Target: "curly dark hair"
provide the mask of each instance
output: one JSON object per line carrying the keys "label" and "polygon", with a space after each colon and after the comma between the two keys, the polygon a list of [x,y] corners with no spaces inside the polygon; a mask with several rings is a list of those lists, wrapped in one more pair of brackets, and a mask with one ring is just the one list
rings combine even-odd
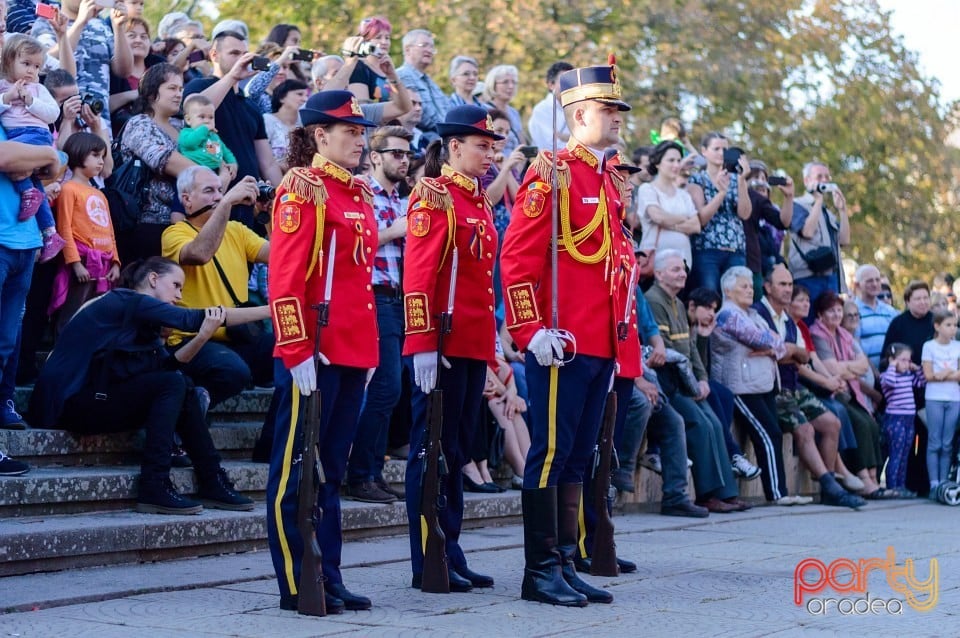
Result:
{"label": "curly dark hair", "polygon": [[175,66],[168,63],[158,63],[148,68],[140,80],[138,90],[139,96],[135,108],[136,112],[153,116],[153,103],[158,97],[160,88],[171,76],[182,76],[182,71]]}
{"label": "curly dark hair", "polygon": [[672,140],[665,140],[656,145],[649,156],[647,172],[651,175],[657,175],[659,170],[658,167],[662,161],[667,151],[672,149],[677,151],[682,158],[684,153],[683,148],[680,144]]}
{"label": "curly dark hair", "polygon": [[289,143],[285,160],[286,164],[289,168],[300,167],[306,167],[312,164],[314,154],[318,151],[315,141],[314,135],[317,128],[329,126],[330,125],[313,124],[302,127],[297,127],[291,130],[289,134]]}

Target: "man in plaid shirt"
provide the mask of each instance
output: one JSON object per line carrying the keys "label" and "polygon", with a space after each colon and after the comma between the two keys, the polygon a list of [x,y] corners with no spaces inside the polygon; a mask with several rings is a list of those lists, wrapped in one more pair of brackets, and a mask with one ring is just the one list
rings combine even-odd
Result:
{"label": "man in plaid shirt", "polygon": [[367,395],[349,460],[345,496],[354,500],[375,503],[392,503],[402,496],[385,482],[382,476],[390,419],[401,392],[401,356],[404,326],[403,317],[403,297],[400,286],[402,261],[407,224],[406,213],[407,201],[399,195],[397,185],[405,179],[409,167],[411,134],[401,126],[385,126],[374,131],[369,140],[370,156],[373,172],[371,183],[374,194],[374,210],[379,227],[378,248],[373,264],[372,283],[378,315],[380,363],[367,389]]}

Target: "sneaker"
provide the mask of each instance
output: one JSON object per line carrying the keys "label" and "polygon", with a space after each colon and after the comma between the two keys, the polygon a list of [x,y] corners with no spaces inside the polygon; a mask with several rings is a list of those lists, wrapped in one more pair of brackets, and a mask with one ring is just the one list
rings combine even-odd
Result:
{"label": "sneaker", "polygon": [[0,429],[17,430],[24,430],[28,428],[21,415],[17,412],[15,404],[12,399],[7,399],[0,408]]}
{"label": "sneaker", "polygon": [[377,477],[374,481],[375,485],[383,491],[394,496],[399,500],[406,498],[403,493],[389,485],[381,475]]}
{"label": "sneaker", "polygon": [[169,478],[155,483],[141,483],[135,511],[143,513],[187,515],[199,514],[203,508],[201,503],[185,497],[177,492]]}
{"label": "sneaker", "polygon": [[731,463],[732,471],[735,477],[751,480],[758,478],[761,473],[761,468],[751,463],[747,458],[740,454],[734,454],[731,458]]}
{"label": "sneaker", "polygon": [[662,466],[659,454],[646,453],[640,456],[639,463],[640,465],[658,474],[662,474]]}
{"label": "sneaker", "polygon": [[58,233],[55,232],[43,237],[43,245],[41,249],[39,259],[40,263],[46,263],[52,260],[61,252],[64,247],[66,242]]}
{"label": "sneaker", "polygon": [[27,473],[31,468],[27,463],[16,460],[8,456],[2,451],[0,451],[0,476],[19,476]]}
{"label": "sneaker", "polygon": [[783,506],[806,505],[813,503],[813,498],[811,497],[799,495],[789,495],[780,498],[776,502],[777,505]]}
{"label": "sneaker", "polygon": [[347,485],[344,494],[344,498],[360,502],[387,504],[397,501],[397,497],[380,489],[374,481],[365,481],[365,482],[353,485]]}
{"label": "sneaker", "polygon": [[198,500],[205,506],[216,509],[236,511],[249,511],[255,508],[255,504],[253,500],[237,492],[228,477],[226,472],[223,468],[219,468],[216,474],[208,480],[200,481],[200,488],[197,494]]}
{"label": "sneaker", "polygon": [[833,493],[827,492],[821,494],[821,504],[833,506],[848,507],[853,509],[857,509],[862,506],[866,505],[867,501],[858,495],[852,494],[843,490]]}
{"label": "sneaker", "polygon": [[32,187],[22,193],[18,218],[20,222],[27,220],[35,216],[45,197],[43,192],[36,188]]}

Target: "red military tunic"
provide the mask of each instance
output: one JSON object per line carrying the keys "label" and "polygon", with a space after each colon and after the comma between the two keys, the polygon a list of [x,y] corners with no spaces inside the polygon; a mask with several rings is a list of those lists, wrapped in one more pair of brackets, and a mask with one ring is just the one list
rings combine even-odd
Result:
{"label": "red military tunic", "polygon": [[314,156],[313,167],[290,169],[277,191],[274,207],[268,287],[276,342],[274,353],[289,369],[313,356],[317,312],[312,306],[323,301],[327,272],[327,252],[332,234],[337,236],[333,283],[329,311],[329,324],[321,334],[321,350],[333,364],[352,367],[369,368],[378,366],[378,328],[371,281],[374,253],[377,246],[377,226],[372,207],[372,192],[364,181],[354,178],[350,172],[318,154]]}
{"label": "red military tunic", "polygon": [[477,181],[444,166],[443,175],[436,179],[423,178],[410,195],[403,279],[405,314],[405,339],[403,353],[407,355],[437,350],[437,329],[440,313],[447,309],[453,247],[457,246],[459,257],[452,328],[444,340],[444,355],[493,362],[495,351],[495,333],[493,273],[499,237],[493,223],[490,203]]}
{"label": "red military tunic", "polygon": [[[623,204],[618,184],[622,183],[613,166],[607,165],[600,171],[598,158],[587,148],[572,142],[557,154],[557,165],[560,251],[558,257],[558,283],[561,293],[558,299],[559,328],[569,330],[576,337],[576,353],[606,358],[616,357],[619,349],[615,326],[623,315],[623,260],[628,258],[633,246],[625,241],[620,230]],[[525,349],[536,331],[551,324],[551,158],[547,152],[541,152],[528,171],[519,190],[501,253],[501,269],[506,309],[506,324],[517,345]]]}

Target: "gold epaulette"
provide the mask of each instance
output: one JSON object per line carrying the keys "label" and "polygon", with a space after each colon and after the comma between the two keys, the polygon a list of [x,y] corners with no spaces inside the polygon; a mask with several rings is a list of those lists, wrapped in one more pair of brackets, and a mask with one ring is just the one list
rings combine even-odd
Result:
{"label": "gold epaulette", "polygon": [[446,213],[448,225],[447,230],[447,240],[444,251],[438,265],[438,272],[442,269],[444,261],[454,245],[455,239],[456,221],[454,209],[453,198],[446,185],[448,180],[444,178],[435,178],[425,177],[420,179],[411,193],[410,200],[416,199],[423,202],[433,210],[442,210]]}
{"label": "gold epaulette", "polygon": [[621,200],[624,198],[627,187],[626,176],[616,169],[609,171],[613,182],[617,189],[620,196]]}
{"label": "gold epaulette", "polygon": [[411,194],[410,199],[418,199],[425,202],[429,207],[438,210],[448,210],[453,208],[453,199],[445,183],[441,182],[435,178],[425,177],[418,181]]}
{"label": "gold epaulette", "polygon": [[[552,183],[552,157],[550,152],[544,150],[539,153],[536,158],[532,161],[528,170],[532,170],[539,176],[541,180],[549,184]],[[569,188],[571,181],[570,170],[568,165],[564,160],[557,159],[557,183],[560,188]]]}
{"label": "gold epaulette", "polygon": [[311,169],[302,167],[296,167],[288,171],[280,184],[281,188],[315,204],[319,208],[324,206],[327,198],[327,192],[322,177]]}
{"label": "gold epaulette", "polygon": [[355,179],[355,183],[360,186],[361,192],[364,202],[372,207],[373,205],[374,194],[371,187],[365,180],[361,179]]}

